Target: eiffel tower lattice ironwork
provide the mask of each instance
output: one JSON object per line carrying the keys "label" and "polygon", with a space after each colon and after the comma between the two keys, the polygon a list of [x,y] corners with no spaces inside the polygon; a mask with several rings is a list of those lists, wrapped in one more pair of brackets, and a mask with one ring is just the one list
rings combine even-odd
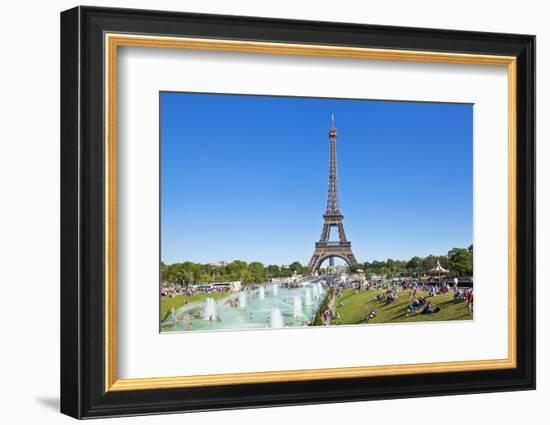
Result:
{"label": "eiffel tower lattice ironwork", "polygon": [[[338,257],[344,260],[349,266],[356,265],[357,261],[351,249],[351,242],[347,240],[343,225],[343,215],[340,210],[338,195],[337,176],[336,147],[337,133],[334,123],[334,115],[332,115],[332,123],[329,133],[329,159],[328,192],[327,207],[324,216],[324,223],[320,239],[315,245],[315,249],[309,264],[309,273],[313,274],[317,273],[322,263],[328,258],[331,266],[334,265],[334,258]],[[337,229],[338,233],[338,241],[330,241],[330,234],[332,229]]]}

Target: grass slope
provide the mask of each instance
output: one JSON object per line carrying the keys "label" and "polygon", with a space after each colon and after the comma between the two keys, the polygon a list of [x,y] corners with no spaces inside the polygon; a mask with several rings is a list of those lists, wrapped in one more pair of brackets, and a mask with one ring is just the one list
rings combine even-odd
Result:
{"label": "grass slope", "polygon": [[177,295],[173,297],[166,296],[161,298],[161,313],[160,315],[161,321],[165,319],[171,311],[172,307],[176,310],[185,304],[196,301],[200,301],[205,299],[209,297],[216,299],[226,297],[230,294],[226,292],[213,292],[208,294],[204,293],[200,293],[194,294],[190,296],[184,295]]}
{"label": "grass slope", "polygon": [[[399,292],[399,297],[394,303],[386,305],[385,301],[381,302],[376,302],[372,299],[385,290],[371,290],[359,292],[353,289],[346,289],[336,301],[336,310],[342,317],[334,324],[356,324],[367,323],[365,319],[374,307],[377,314],[375,318],[368,321],[368,323],[389,323],[432,321],[463,320],[472,319],[465,301],[455,303],[453,299],[454,294],[450,293],[427,298],[427,292],[421,291],[417,291],[417,296],[423,296],[430,300],[434,309],[440,307],[441,311],[431,314],[424,314],[416,313],[409,315],[405,313],[411,301],[408,290]],[[341,302],[343,305],[339,306]]]}

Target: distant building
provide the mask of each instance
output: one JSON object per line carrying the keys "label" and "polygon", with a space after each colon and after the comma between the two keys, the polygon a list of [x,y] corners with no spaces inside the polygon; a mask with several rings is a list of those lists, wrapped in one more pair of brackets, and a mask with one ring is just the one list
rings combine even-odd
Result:
{"label": "distant building", "polygon": [[271,278],[271,283],[276,284],[292,284],[300,282],[303,280],[303,275],[299,275],[295,273],[292,276],[288,277],[277,277]]}
{"label": "distant building", "polygon": [[233,281],[229,282],[217,282],[212,284],[214,289],[223,289],[228,290],[233,292],[237,292],[241,290],[241,285],[242,287],[241,281]]}
{"label": "distant building", "polygon": [[274,277],[272,278],[271,279],[271,283],[276,284],[287,284],[292,283],[292,277]]}
{"label": "distant building", "polygon": [[358,271],[358,272],[349,274],[348,279],[351,282],[356,282],[363,283],[365,280],[365,276],[363,272],[362,271]]}
{"label": "distant building", "polygon": [[219,282],[209,283],[195,284],[189,285],[189,288],[193,290],[204,291],[208,292],[212,291],[221,290],[226,290],[234,292],[237,292],[241,290],[241,281],[233,281],[229,282]]}
{"label": "distant building", "polygon": [[229,264],[229,262],[223,261],[219,261],[210,263],[207,264],[213,267],[221,267],[225,266]]}

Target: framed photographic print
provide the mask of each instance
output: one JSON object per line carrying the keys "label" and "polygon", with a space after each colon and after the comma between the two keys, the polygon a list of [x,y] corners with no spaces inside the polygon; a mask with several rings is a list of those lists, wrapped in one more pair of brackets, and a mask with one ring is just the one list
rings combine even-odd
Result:
{"label": "framed photographic print", "polygon": [[531,389],[535,387],[535,233],[534,36],[86,7],[78,7],[61,13],[61,187],[62,199],[61,366],[61,412],[80,418]]}

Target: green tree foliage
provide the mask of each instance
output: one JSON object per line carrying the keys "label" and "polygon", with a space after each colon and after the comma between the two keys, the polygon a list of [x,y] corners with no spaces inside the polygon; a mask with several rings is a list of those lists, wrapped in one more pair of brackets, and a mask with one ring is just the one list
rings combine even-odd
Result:
{"label": "green tree foliage", "polygon": [[279,277],[281,272],[281,270],[279,266],[277,265],[270,265],[266,267],[267,274],[268,276],[273,277]]}
{"label": "green tree foliage", "polygon": [[224,265],[203,264],[190,262],[176,263],[169,265],[162,263],[160,267],[163,284],[176,283],[184,284],[232,281],[242,281],[246,283],[260,283],[269,281],[269,279],[277,277],[291,277],[295,271],[298,274],[307,274],[307,268],[297,261],[286,267],[281,267],[277,265],[271,265],[265,266],[260,262],[252,262],[248,265],[245,261],[237,260],[232,262]]}
{"label": "green tree foliage", "polygon": [[409,271],[417,271],[420,267],[421,262],[422,260],[420,257],[416,256],[414,256],[408,261],[406,265],[406,269]]}
{"label": "green tree foliage", "polygon": [[266,281],[266,271],[264,265],[260,262],[253,262],[248,265],[248,271],[250,275],[251,280],[255,282],[262,282]]}
{"label": "green tree foliage", "polygon": [[307,267],[302,265],[300,262],[296,261],[292,263],[291,263],[289,267],[289,268],[293,273],[295,272],[298,274],[306,274],[308,271]]}
{"label": "green tree foliage", "polygon": [[448,267],[457,274],[473,274],[473,246],[467,249],[459,248],[454,248],[448,252]]}
{"label": "green tree foliage", "polygon": [[[289,266],[265,265],[260,262],[252,262],[248,264],[244,261],[236,260],[230,263],[221,266],[217,265],[187,262],[168,265],[161,263],[160,268],[163,284],[178,283],[182,284],[233,281],[239,280],[248,283],[258,283],[267,282],[270,278],[289,277],[295,273],[304,275],[308,273],[308,268],[297,261],[292,262]],[[415,276],[419,273],[426,273],[431,269],[435,267],[438,261],[442,267],[448,269],[450,275],[473,275],[473,244],[466,248],[453,248],[444,256],[429,255],[425,257],[414,256],[407,261],[388,259],[384,261],[375,260],[371,262],[366,261],[351,268],[353,270],[362,269],[367,276],[380,275],[391,277]],[[321,274],[326,273],[326,269],[320,269]]]}
{"label": "green tree foliage", "polygon": [[381,275],[389,277],[396,277],[415,276],[419,273],[426,273],[431,269],[435,268],[438,261],[443,268],[448,269],[450,275],[473,275],[473,244],[466,248],[454,248],[445,255],[441,256],[431,255],[424,257],[415,256],[407,261],[388,259],[385,261],[380,261],[364,262],[361,267],[367,276],[377,275]]}

